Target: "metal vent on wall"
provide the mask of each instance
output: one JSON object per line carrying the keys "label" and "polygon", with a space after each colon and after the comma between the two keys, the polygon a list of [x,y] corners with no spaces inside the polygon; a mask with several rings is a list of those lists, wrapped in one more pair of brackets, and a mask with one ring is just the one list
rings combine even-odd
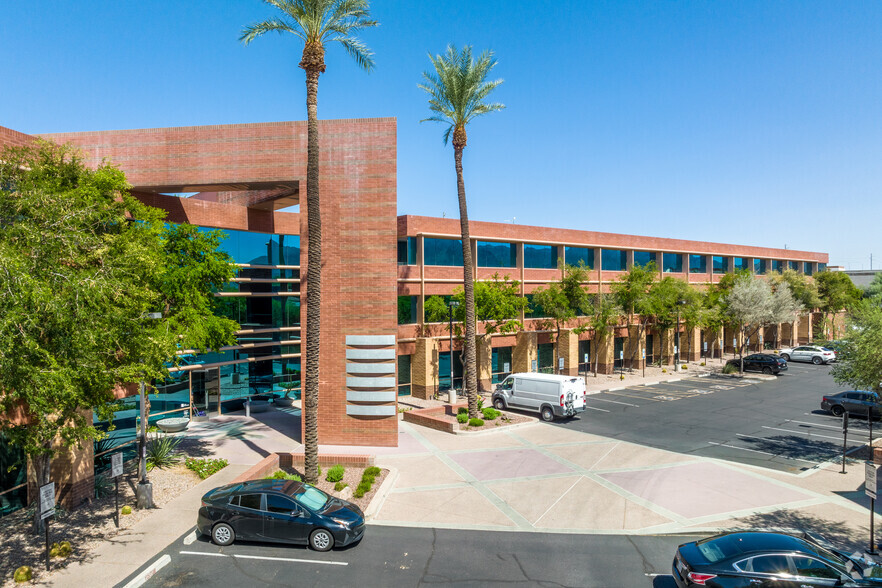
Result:
{"label": "metal vent on wall", "polygon": [[363,335],[346,335],[346,395],[347,401],[346,414],[352,416],[396,416],[397,411],[395,403],[397,398],[396,365],[396,341],[394,335],[371,336]]}

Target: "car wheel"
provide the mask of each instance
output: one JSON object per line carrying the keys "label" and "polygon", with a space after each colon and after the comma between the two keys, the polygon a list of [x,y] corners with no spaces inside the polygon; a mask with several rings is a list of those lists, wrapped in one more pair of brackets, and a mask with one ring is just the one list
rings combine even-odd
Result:
{"label": "car wheel", "polygon": [[503,410],[506,408],[505,403],[501,398],[498,398],[494,400],[494,407],[498,410]]}
{"label": "car wheel", "polygon": [[213,527],[211,536],[214,543],[220,546],[227,546],[233,543],[235,539],[235,533],[232,527],[226,523],[218,523]]}
{"label": "car wheel", "polygon": [[314,551],[325,552],[331,550],[334,544],[334,538],[332,534],[325,529],[316,529],[309,535],[309,545]]}
{"label": "car wheel", "polygon": [[541,410],[541,417],[543,421],[548,422],[552,422],[554,419],[554,413],[550,406],[544,406]]}
{"label": "car wheel", "polygon": [[785,360],[786,361],[790,361],[790,356],[787,354],[781,354],[781,358]]}
{"label": "car wheel", "polygon": [[762,372],[764,374],[768,375],[772,375],[773,371],[772,368],[768,367],[763,367]]}
{"label": "car wheel", "polygon": [[819,365],[824,361],[818,356],[814,356],[812,359],[812,363],[815,365]]}
{"label": "car wheel", "polygon": [[844,413],[844,409],[841,405],[836,405],[830,408],[833,415],[839,417],[843,415]]}

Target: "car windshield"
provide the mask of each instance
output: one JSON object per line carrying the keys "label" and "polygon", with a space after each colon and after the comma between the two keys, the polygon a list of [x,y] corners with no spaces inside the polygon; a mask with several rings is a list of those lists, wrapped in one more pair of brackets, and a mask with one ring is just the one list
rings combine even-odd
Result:
{"label": "car windshield", "polygon": [[304,484],[299,492],[295,493],[293,497],[297,502],[313,511],[317,511],[322,509],[328,501],[329,498],[327,494],[316,488]]}

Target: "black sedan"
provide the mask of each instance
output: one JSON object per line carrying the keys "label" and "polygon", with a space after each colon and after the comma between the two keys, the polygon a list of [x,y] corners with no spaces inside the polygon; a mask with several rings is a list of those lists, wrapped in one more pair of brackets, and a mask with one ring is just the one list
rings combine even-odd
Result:
{"label": "black sedan", "polygon": [[681,545],[674,558],[672,574],[679,588],[704,586],[716,588],[743,588],[772,587],[778,588],[849,587],[882,586],[882,570],[869,560],[855,558],[806,535],[802,536],[765,532],[739,532],[719,535],[702,540]]}
{"label": "black sedan", "polygon": [[365,520],[362,510],[352,503],[333,497],[306,483],[288,480],[264,479],[223,486],[210,491],[203,496],[197,519],[197,528],[200,533],[210,536],[214,543],[223,546],[230,545],[236,539],[282,543],[305,544],[318,551],[327,551],[336,546],[344,546],[361,540],[365,530]]}
{"label": "black sedan", "polygon": [[876,393],[868,391],[846,391],[831,395],[826,395],[822,398],[821,405],[821,409],[830,412],[836,416],[842,416],[846,411],[853,415],[866,416],[869,408],[874,418],[878,418],[882,412],[882,406],[880,406],[880,398]]}
{"label": "black sedan", "polygon": [[[778,356],[770,354],[757,353],[744,357],[744,371],[757,371],[768,375],[775,374],[788,369],[786,360]],[[728,360],[726,365],[731,365],[740,370],[741,360],[739,359]]]}

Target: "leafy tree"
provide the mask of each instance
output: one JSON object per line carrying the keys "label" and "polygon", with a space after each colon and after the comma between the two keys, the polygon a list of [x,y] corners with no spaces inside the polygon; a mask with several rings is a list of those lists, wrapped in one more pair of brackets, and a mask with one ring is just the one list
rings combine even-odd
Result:
{"label": "leafy tree", "polygon": [[862,291],[854,285],[850,277],[843,272],[829,272],[825,271],[816,275],[814,280],[817,287],[820,300],[819,308],[824,314],[824,330],[823,335],[824,339],[831,338],[830,331],[835,314],[849,308],[860,300],[862,296]]}
{"label": "leafy tree", "polygon": [[[578,316],[587,314],[590,310],[591,304],[590,296],[582,285],[588,281],[588,274],[583,263],[579,266],[563,265],[563,276],[560,281],[550,283],[544,288],[539,288],[533,292],[533,302],[542,307],[550,327],[556,330],[555,342],[558,349],[558,357],[562,357],[560,346],[562,328],[573,321]],[[584,332],[584,327],[576,324],[574,331],[578,333]]]}
{"label": "leafy tree", "polygon": [[645,312],[654,317],[654,321],[660,332],[663,349],[665,341],[665,332],[678,327],[678,318],[682,318],[685,303],[691,302],[697,305],[697,298],[688,284],[680,279],[667,276],[651,285],[648,294]]}
{"label": "leafy tree", "polygon": [[846,337],[837,353],[837,361],[830,372],[837,383],[850,385],[857,389],[870,390],[882,393],[882,355],[879,351],[882,347],[882,307],[867,301],[853,305],[848,319]]}
{"label": "leafy tree", "polygon": [[472,54],[472,48],[468,45],[460,51],[449,45],[444,55],[429,56],[435,72],[423,72],[425,83],[418,86],[429,94],[429,108],[435,115],[425,120],[439,122],[447,125],[443,138],[446,145],[452,134],[460,216],[464,266],[465,358],[465,386],[468,398],[470,418],[478,418],[477,389],[477,365],[475,343],[476,328],[474,282],[466,195],[463,175],[462,158],[467,142],[466,126],[478,116],[503,109],[504,105],[485,101],[492,91],[501,84],[502,80],[488,81],[487,77],[496,64],[492,52],[483,52],[476,60]]}
{"label": "leafy tree", "polygon": [[[606,338],[611,335],[622,314],[621,308],[616,304],[615,297],[610,294],[598,293],[592,296],[593,311],[589,319],[588,325],[593,330],[595,342]],[[595,353],[595,377],[597,376],[599,361],[599,353]]]}
{"label": "leafy tree", "polygon": [[[217,250],[221,234],[201,232],[189,225],[166,227],[162,221],[165,212],[146,206],[130,195],[123,173],[106,162],[90,171],[73,148],[39,141],[31,146],[5,149],[0,158],[0,280],[0,431],[14,444],[23,449],[34,465],[38,484],[49,482],[51,461],[60,446],[67,448],[102,438],[103,433],[94,426],[88,410],[94,407],[103,419],[112,419],[113,389],[125,383],[168,378],[166,364],[179,348],[214,349],[234,342],[238,323],[215,315],[214,293],[235,274],[230,258]],[[146,320],[145,314],[162,310],[162,320]]]}
{"label": "leafy tree", "polygon": [[377,22],[370,18],[368,0],[263,0],[282,13],[281,17],[275,17],[246,26],[238,39],[247,45],[257,38],[267,33],[292,34],[301,40],[304,45],[299,65],[306,73],[306,103],[308,116],[306,206],[308,232],[306,305],[308,319],[306,323],[305,344],[306,362],[303,392],[304,404],[304,424],[305,480],[314,484],[318,481],[318,408],[319,399],[321,312],[321,266],[322,224],[320,210],[319,158],[320,154],[317,102],[319,76],[326,71],[324,56],[327,43],[338,42],[361,68],[369,72],[374,68],[372,52],[354,34],[363,29],[377,26]]}
{"label": "leafy tree", "polygon": [[882,272],[880,272],[875,274],[873,279],[870,284],[863,289],[863,294],[865,298],[874,299],[878,301],[882,301]]}
{"label": "leafy tree", "polygon": [[808,312],[820,307],[821,302],[816,283],[811,278],[792,269],[788,268],[779,273],[770,273],[768,277],[774,286],[776,286],[782,283],[786,283],[794,299]]}
{"label": "leafy tree", "polygon": [[[649,298],[649,292],[658,275],[658,268],[653,260],[645,265],[633,265],[610,287],[618,305],[627,316],[629,325],[636,324],[638,328],[638,341],[643,339],[646,329],[654,317]],[[629,353],[631,364],[636,360],[637,351],[629,336]]]}

